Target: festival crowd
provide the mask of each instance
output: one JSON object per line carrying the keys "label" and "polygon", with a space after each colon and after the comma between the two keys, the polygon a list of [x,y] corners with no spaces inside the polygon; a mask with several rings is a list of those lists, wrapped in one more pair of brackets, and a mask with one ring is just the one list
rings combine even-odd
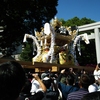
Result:
{"label": "festival crowd", "polygon": [[54,73],[49,70],[46,71],[41,73],[34,73],[28,72],[26,73],[22,66],[17,62],[15,61],[9,61],[0,64],[0,100],[100,100],[100,69],[99,64],[97,64],[93,72],[91,73],[84,70],[82,70],[79,72],[76,71],[72,68],[63,69],[58,73]]}

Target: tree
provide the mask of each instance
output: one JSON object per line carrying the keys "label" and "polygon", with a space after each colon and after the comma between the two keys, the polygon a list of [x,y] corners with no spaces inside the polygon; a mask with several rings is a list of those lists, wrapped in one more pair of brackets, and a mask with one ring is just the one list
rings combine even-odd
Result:
{"label": "tree", "polygon": [[77,17],[73,17],[73,18],[66,21],[63,19],[59,19],[62,23],[62,25],[67,26],[78,26],[88,24],[95,22],[94,20],[89,19],[85,17],[80,19]]}
{"label": "tree", "polygon": [[29,41],[24,44],[24,48],[21,54],[20,55],[19,59],[22,61],[32,61],[33,53],[33,46],[32,42],[34,42],[30,39],[27,40]]}
{"label": "tree", "polygon": [[[87,65],[91,66],[96,65],[97,61],[96,60],[96,51],[95,44],[95,40],[90,40],[90,44],[85,44],[82,40],[81,43],[81,57],[77,51],[77,59],[78,61],[81,66],[87,66]],[[76,48],[76,50],[77,50],[77,49]]]}
{"label": "tree", "polygon": [[56,14],[57,12],[56,7],[58,4],[58,0],[27,0],[1,0],[0,3],[0,26],[3,26],[4,30],[4,31],[0,33],[0,35],[3,37],[0,37],[0,48],[1,52],[3,50],[7,52],[7,54],[11,55],[14,50],[16,49],[15,47],[22,43],[23,38],[25,33],[33,34],[34,36],[34,29],[35,29],[39,30],[43,25],[45,22],[49,22]]}

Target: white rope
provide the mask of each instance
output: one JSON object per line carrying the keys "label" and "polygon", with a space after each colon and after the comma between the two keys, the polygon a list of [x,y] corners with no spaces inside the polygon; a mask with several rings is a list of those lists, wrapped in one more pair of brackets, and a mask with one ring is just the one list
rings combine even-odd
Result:
{"label": "white rope", "polygon": [[41,47],[37,40],[35,36],[27,34],[26,35],[25,33],[23,42],[25,42],[27,38],[29,38],[33,39],[34,43],[35,42],[37,49],[37,54],[34,58],[34,61],[36,61],[36,60],[41,53]]}

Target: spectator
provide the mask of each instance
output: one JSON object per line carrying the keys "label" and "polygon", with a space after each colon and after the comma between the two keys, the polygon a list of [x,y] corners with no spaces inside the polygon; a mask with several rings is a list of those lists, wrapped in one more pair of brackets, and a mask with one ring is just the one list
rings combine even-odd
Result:
{"label": "spectator", "polygon": [[79,88],[74,85],[75,83],[75,78],[72,73],[67,74],[66,77],[66,85],[65,83],[61,83],[60,80],[62,76],[66,73],[66,70],[64,69],[62,70],[61,71],[61,72],[58,78],[58,87],[62,93],[63,99],[64,100],[68,99],[67,98],[67,95],[72,92],[77,91]]}
{"label": "spectator", "polygon": [[[58,100],[59,93],[56,83],[55,83],[53,78],[49,76],[45,76],[41,78],[43,79],[42,80],[47,89],[47,91],[46,91],[43,99],[41,100]],[[43,74],[41,75],[43,76]]]}
{"label": "spectator", "polygon": [[31,95],[33,95],[41,88],[39,82],[33,77],[32,81],[31,79],[31,84],[32,84],[30,92],[31,92]]}
{"label": "spectator", "polygon": [[37,92],[43,90],[41,91],[46,92],[47,88],[46,87],[42,81],[39,77],[38,74],[32,74],[32,75],[35,79],[36,80],[38,81],[39,85],[39,90],[38,88]]}
{"label": "spectator", "polygon": [[98,91],[100,91],[100,67],[99,66],[100,64],[97,64],[95,68],[94,73],[93,72],[97,85],[98,83]]}
{"label": "spectator", "polygon": [[41,77],[42,81],[45,77],[49,77],[49,73],[48,73],[45,72],[41,74]]}
{"label": "spectator", "polygon": [[28,79],[27,79],[24,86],[23,87],[19,96],[19,99],[17,100],[24,100],[30,97],[31,97],[31,91],[30,93],[31,88],[31,84],[32,85],[30,80]]}
{"label": "spectator", "polygon": [[[36,74],[32,74],[32,75],[37,82],[38,82],[39,86],[38,89],[36,84],[35,83],[33,87],[34,89],[35,87],[34,91],[35,89],[34,94],[31,95],[30,89],[31,91],[31,86],[33,83],[32,84],[30,80],[25,81],[27,82],[26,83],[23,88],[19,97],[19,100],[42,100],[42,99],[44,96],[44,92],[46,92],[46,88],[42,81],[40,79],[38,75]],[[36,85],[36,88],[35,86]]]}
{"label": "spectator", "polygon": [[[35,90],[34,96],[33,94],[29,99],[30,100],[42,100],[44,96],[44,94],[46,91],[47,90],[45,85],[44,85],[42,81],[38,75],[39,74],[32,74],[32,76],[33,76],[36,81],[37,79],[37,81],[39,84],[39,89],[38,87],[37,90],[35,86],[36,92]],[[34,85],[35,85],[35,84],[34,83]]]}
{"label": "spectator", "polygon": [[66,85],[67,84],[66,81],[66,76],[62,76],[60,82]]}
{"label": "spectator", "polygon": [[86,74],[82,74],[84,75],[81,75],[79,83],[80,89],[79,90],[75,92],[69,93],[67,99],[65,100],[81,100],[81,99],[85,94],[90,93],[88,91],[88,87],[90,84],[90,79],[88,75]]}
{"label": "spectator", "polygon": [[90,84],[88,88],[89,93],[94,92],[98,90],[98,86],[95,81],[94,75],[92,75],[94,74],[90,75]]}
{"label": "spectator", "polygon": [[25,75],[25,73],[21,65],[17,62],[13,61],[8,61],[10,62],[5,62],[1,64],[0,65],[0,100],[17,100],[18,97],[23,86],[24,86],[26,78]]}

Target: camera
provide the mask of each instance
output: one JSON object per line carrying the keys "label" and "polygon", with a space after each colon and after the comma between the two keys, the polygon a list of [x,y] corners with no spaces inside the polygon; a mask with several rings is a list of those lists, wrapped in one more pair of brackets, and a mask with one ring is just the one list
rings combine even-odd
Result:
{"label": "camera", "polygon": [[27,73],[27,77],[32,79],[33,78],[32,73],[28,72],[30,73]]}

